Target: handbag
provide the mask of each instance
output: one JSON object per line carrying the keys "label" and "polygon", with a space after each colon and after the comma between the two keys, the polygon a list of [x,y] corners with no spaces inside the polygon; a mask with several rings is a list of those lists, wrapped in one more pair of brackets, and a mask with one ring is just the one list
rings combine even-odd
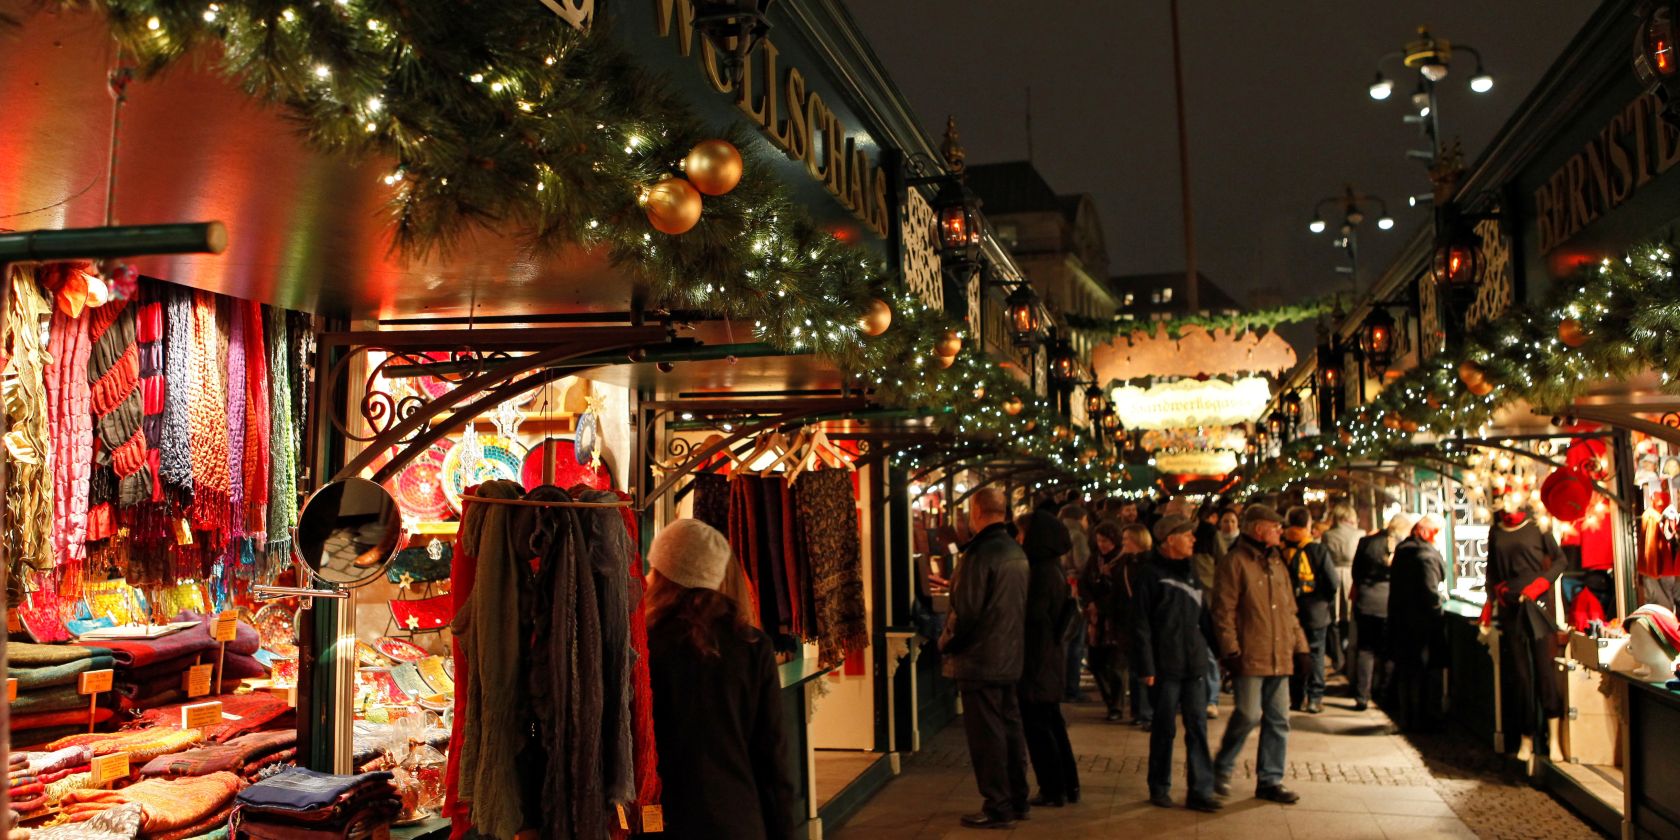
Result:
{"label": "handbag", "polygon": [[440,630],[449,624],[454,617],[453,596],[447,594],[423,599],[409,600],[392,600],[388,602],[394,618],[399,626],[411,632],[427,632]]}

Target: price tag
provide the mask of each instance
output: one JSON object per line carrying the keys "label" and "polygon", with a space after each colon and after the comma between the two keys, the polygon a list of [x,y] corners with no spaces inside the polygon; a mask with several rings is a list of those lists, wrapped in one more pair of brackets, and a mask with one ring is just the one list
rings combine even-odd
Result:
{"label": "price tag", "polygon": [[182,718],[181,729],[205,729],[220,725],[223,721],[222,709],[223,705],[219,700],[185,706],[181,710]]}
{"label": "price tag", "polygon": [[104,669],[85,672],[79,675],[79,693],[84,695],[108,692],[112,690],[114,673],[113,669]]}
{"label": "price tag", "polygon": [[210,664],[191,666],[183,676],[183,689],[189,698],[195,698],[205,696],[211,693],[211,684],[214,667]]}
{"label": "price tag", "polygon": [[238,613],[232,609],[218,614],[215,618],[212,627],[212,639],[217,642],[223,643],[235,641],[237,634],[237,627]]}
{"label": "price tag", "polygon": [[656,805],[644,805],[641,810],[643,833],[663,833],[663,827],[662,806]]}
{"label": "price tag", "polygon": [[630,827],[628,820],[628,816],[625,807],[622,803],[615,803],[616,812],[620,829],[628,831]]}
{"label": "price tag", "polygon": [[296,686],[289,686],[271,685],[263,689],[285,701],[290,706],[297,706],[296,693]]}
{"label": "price tag", "polygon": [[18,685],[16,679],[8,678],[6,682],[7,700],[8,703],[15,702],[18,694]]}
{"label": "price tag", "polygon": [[14,608],[7,610],[7,625],[8,633],[13,634],[20,634],[25,632],[18,611]]}
{"label": "price tag", "polygon": [[91,783],[96,787],[101,787],[114,781],[128,777],[130,773],[130,754],[126,752],[118,752],[106,755],[94,757],[90,763]]}

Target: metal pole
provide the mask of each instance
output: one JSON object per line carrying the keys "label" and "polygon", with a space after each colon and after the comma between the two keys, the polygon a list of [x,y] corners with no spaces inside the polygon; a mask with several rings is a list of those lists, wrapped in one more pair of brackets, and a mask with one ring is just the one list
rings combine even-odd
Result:
{"label": "metal pole", "polygon": [[226,248],[229,240],[226,228],[220,221],[197,223],[109,227],[0,233],[0,262],[114,258],[149,255],[204,253],[221,254]]}
{"label": "metal pole", "polygon": [[1171,0],[1171,29],[1173,52],[1173,61],[1183,221],[1186,256],[1186,278],[1185,301],[1186,311],[1193,314],[1199,311],[1199,274],[1197,264],[1190,177],[1188,141],[1185,112],[1184,85],[1183,81],[1178,0]]}

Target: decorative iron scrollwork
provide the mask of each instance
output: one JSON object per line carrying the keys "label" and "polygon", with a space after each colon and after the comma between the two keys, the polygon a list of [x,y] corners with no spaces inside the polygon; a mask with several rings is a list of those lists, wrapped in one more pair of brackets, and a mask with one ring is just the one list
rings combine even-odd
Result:
{"label": "decorative iron scrollwork", "polygon": [[[366,373],[361,396],[357,403],[357,412],[366,424],[366,432],[359,431],[335,413],[330,416],[335,428],[350,440],[365,443],[374,441],[393,428],[417,415],[425,415],[427,407],[471,378],[483,373],[491,364],[514,358],[505,351],[476,351],[464,348],[444,353],[403,350],[373,345],[353,347],[338,360],[329,373],[328,392],[334,392],[359,358],[384,354]],[[392,368],[437,368],[435,373],[390,378],[387,374]],[[429,423],[424,422],[398,442],[407,443],[429,429]]]}

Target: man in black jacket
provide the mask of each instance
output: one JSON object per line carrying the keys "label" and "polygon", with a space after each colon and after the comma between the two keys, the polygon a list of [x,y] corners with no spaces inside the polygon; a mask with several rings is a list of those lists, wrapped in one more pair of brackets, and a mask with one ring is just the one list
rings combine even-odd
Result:
{"label": "man in black jacket", "polygon": [[1170,795],[1173,745],[1177,733],[1173,713],[1176,708],[1184,723],[1187,760],[1188,808],[1211,813],[1222,806],[1214,798],[1214,774],[1207,736],[1208,683],[1206,673],[1212,627],[1204,593],[1189,563],[1194,552],[1196,522],[1185,515],[1169,514],[1158,520],[1153,532],[1156,542],[1155,555],[1140,568],[1136,581],[1133,635],[1135,667],[1151,693],[1152,707],[1159,713],[1151,726],[1148,774],[1151,802],[1159,807],[1173,807]]}
{"label": "man in black jacket", "polygon": [[1350,595],[1354,616],[1354,645],[1356,652],[1355,711],[1367,711],[1374,692],[1379,696],[1388,688],[1392,664],[1387,645],[1388,602],[1390,590],[1390,568],[1395,547],[1411,532],[1413,521],[1406,513],[1398,513],[1390,518],[1384,531],[1363,538],[1359,541],[1352,567],[1353,589]]}
{"label": "man in black jacket", "polygon": [[1317,714],[1322,712],[1325,689],[1325,664],[1330,626],[1333,622],[1339,582],[1339,577],[1329,550],[1312,536],[1312,515],[1306,507],[1295,506],[1285,514],[1286,526],[1283,537],[1283,557],[1288,569],[1296,598],[1297,616],[1308,642],[1310,653],[1304,668],[1298,666],[1290,680],[1290,691],[1293,710]]}
{"label": "man in black jacket", "polygon": [[954,672],[961,695],[970,757],[984,803],[982,812],[961,818],[964,825],[977,828],[1008,828],[1028,811],[1027,754],[1016,686],[1023,673],[1024,623],[1029,574],[1028,558],[1009,531],[1007,502],[1000,489],[986,488],[975,492],[969,503],[969,522],[975,536],[964,549],[951,589],[951,611],[941,652],[954,659]]}
{"label": "man in black jacket", "polygon": [[1034,807],[1059,807],[1080,800],[1078,769],[1060,706],[1065,692],[1066,639],[1083,629],[1080,612],[1073,598],[1061,561],[1074,545],[1064,521],[1041,510],[1017,520],[1022,546],[1031,564],[1025,614],[1025,640],[1019,698],[1028,751],[1040,792],[1029,804]]}
{"label": "man in black jacket", "polygon": [[1442,668],[1446,666],[1443,615],[1444,598],[1440,586],[1445,577],[1444,559],[1433,543],[1442,529],[1441,519],[1428,513],[1414,525],[1411,536],[1397,546],[1390,572],[1390,590],[1388,604],[1388,627],[1391,657],[1395,660],[1399,699],[1397,721],[1404,730],[1439,727]]}

